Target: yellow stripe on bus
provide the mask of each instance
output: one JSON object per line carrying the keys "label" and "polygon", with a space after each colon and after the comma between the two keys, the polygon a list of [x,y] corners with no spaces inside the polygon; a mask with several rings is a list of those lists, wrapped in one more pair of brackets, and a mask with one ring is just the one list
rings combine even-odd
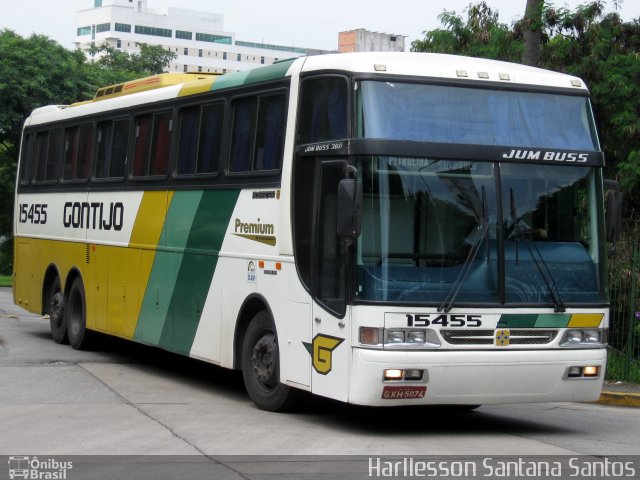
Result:
{"label": "yellow stripe on bus", "polygon": [[571,318],[567,327],[570,328],[594,328],[599,327],[605,314],[599,313],[595,314],[572,314]]}

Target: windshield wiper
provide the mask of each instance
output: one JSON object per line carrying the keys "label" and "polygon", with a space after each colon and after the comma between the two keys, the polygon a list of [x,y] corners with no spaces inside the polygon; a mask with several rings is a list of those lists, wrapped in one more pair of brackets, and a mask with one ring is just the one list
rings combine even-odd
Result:
{"label": "windshield wiper", "polygon": [[472,233],[469,242],[472,246],[453,286],[445,298],[442,304],[438,307],[438,311],[448,313],[453,307],[457,297],[468,277],[474,262],[480,249],[482,242],[485,238],[489,228],[488,213],[486,207],[486,193],[484,185],[482,188],[482,221]]}
{"label": "windshield wiper", "polygon": [[527,248],[536,267],[545,284],[554,305],[554,313],[566,312],[566,307],[561,297],[558,286],[548,265],[535,242],[531,242],[531,238],[536,234],[537,231],[525,224],[517,223],[517,218],[516,207],[513,189],[510,189],[511,216],[514,230],[509,237],[515,240],[516,244],[516,263],[519,259],[518,251],[519,245],[519,240],[523,239]]}

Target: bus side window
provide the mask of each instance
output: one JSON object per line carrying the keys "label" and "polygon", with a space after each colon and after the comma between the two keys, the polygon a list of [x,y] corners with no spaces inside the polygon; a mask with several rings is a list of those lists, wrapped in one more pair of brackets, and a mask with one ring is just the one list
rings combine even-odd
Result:
{"label": "bus side window", "polygon": [[297,139],[299,144],[312,143],[346,138],[348,134],[347,119],[347,89],[348,85],[346,79],[342,77],[335,76],[308,79],[303,82],[298,123],[298,130]]}
{"label": "bus side window", "polygon": [[39,183],[46,180],[47,159],[49,138],[49,131],[39,132],[36,137],[35,162],[35,171],[34,180]]}
{"label": "bus side window", "polygon": [[57,129],[52,131],[50,136],[48,150],[46,174],[45,180],[48,181],[54,182],[58,179],[62,162],[64,143],[63,129]]}
{"label": "bus side window", "polygon": [[201,120],[200,141],[198,160],[197,173],[206,174],[217,173],[221,151],[224,114],[224,104],[220,103],[203,107]]}
{"label": "bus side window", "polygon": [[129,139],[129,119],[122,119],[114,122],[114,129],[109,171],[109,178],[114,178],[121,179],[124,177],[127,158]]}
{"label": "bus side window", "polygon": [[65,150],[63,168],[63,180],[74,180],[77,167],[78,158],[79,128],[76,126],[65,129]]}
{"label": "bus side window", "polygon": [[200,106],[183,108],[179,113],[179,131],[178,152],[177,175],[190,175],[195,173],[198,153],[198,141],[200,117]]}
{"label": "bus side window", "polygon": [[148,160],[150,149],[152,115],[143,115],[136,118],[135,142],[133,171],[132,175],[135,177],[141,177],[146,175]]}
{"label": "bus side window", "polygon": [[78,180],[87,180],[89,176],[91,162],[93,155],[93,144],[94,128],[92,124],[86,124],[79,127],[78,149],[78,159],[74,178]]}
{"label": "bus side window", "polygon": [[24,137],[21,151],[20,166],[20,176],[19,176],[21,185],[28,185],[30,180],[29,175],[33,159],[32,156],[33,145],[32,142],[33,135],[27,133]]}
{"label": "bus side window", "polygon": [[283,154],[285,126],[286,95],[283,93],[279,94],[260,97],[259,101],[258,118],[256,140],[254,166],[254,170],[275,170],[280,168]]}
{"label": "bus side window", "polygon": [[249,97],[236,100],[234,103],[233,114],[233,131],[231,153],[229,168],[229,172],[247,172],[251,171],[251,163],[253,155],[253,145],[255,136],[256,120],[256,109],[257,97]]}
{"label": "bus side window", "polygon": [[111,151],[112,122],[109,121],[98,123],[97,134],[97,148],[96,163],[95,178],[108,178],[109,162]]}
{"label": "bus side window", "polygon": [[165,112],[154,115],[154,122],[152,144],[152,150],[149,167],[148,176],[166,176],[168,168],[171,140],[172,120],[173,112]]}

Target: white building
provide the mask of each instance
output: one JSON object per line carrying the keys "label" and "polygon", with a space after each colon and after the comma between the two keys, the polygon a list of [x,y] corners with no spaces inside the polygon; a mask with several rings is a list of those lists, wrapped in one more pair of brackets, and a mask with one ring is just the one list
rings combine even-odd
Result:
{"label": "white building", "polygon": [[177,57],[170,66],[168,72],[179,72],[194,71],[224,73],[249,69],[261,64],[269,65],[280,59],[296,57],[324,52],[319,50],[271,45],[236,40],[234,33],[224,31],[224,20],[221,14],[173,8],[168,8],[156,10],[147,8],[147,0],[94,0],[94,7],[77,12],[77,34],[75,44],[78,49],[87,50],[93,45],[109,44],[113,47],[130,52],[138,51],[138,44],[159,45],[176,53]]}

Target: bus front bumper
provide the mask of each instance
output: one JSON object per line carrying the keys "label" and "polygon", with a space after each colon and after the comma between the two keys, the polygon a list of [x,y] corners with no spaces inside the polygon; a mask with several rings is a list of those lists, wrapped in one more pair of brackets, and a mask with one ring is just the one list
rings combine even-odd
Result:
{"label": "bus front bumper", "polygon": [[[475,405],[539,402],[582,402],[595,401],[599,398],[604,378],[607,354],[605,348],[593,349],[517,351],[387,351],[353,348],[349,403],[377,406],[413,405],[440,405],[444,404]],[[424,370],[424,378],[420,381],[384,381],[384,372],[389,369],[404,370]],[[583,377],[573,378],[568,375],[569,367],[599,367],[598,377]]]}

